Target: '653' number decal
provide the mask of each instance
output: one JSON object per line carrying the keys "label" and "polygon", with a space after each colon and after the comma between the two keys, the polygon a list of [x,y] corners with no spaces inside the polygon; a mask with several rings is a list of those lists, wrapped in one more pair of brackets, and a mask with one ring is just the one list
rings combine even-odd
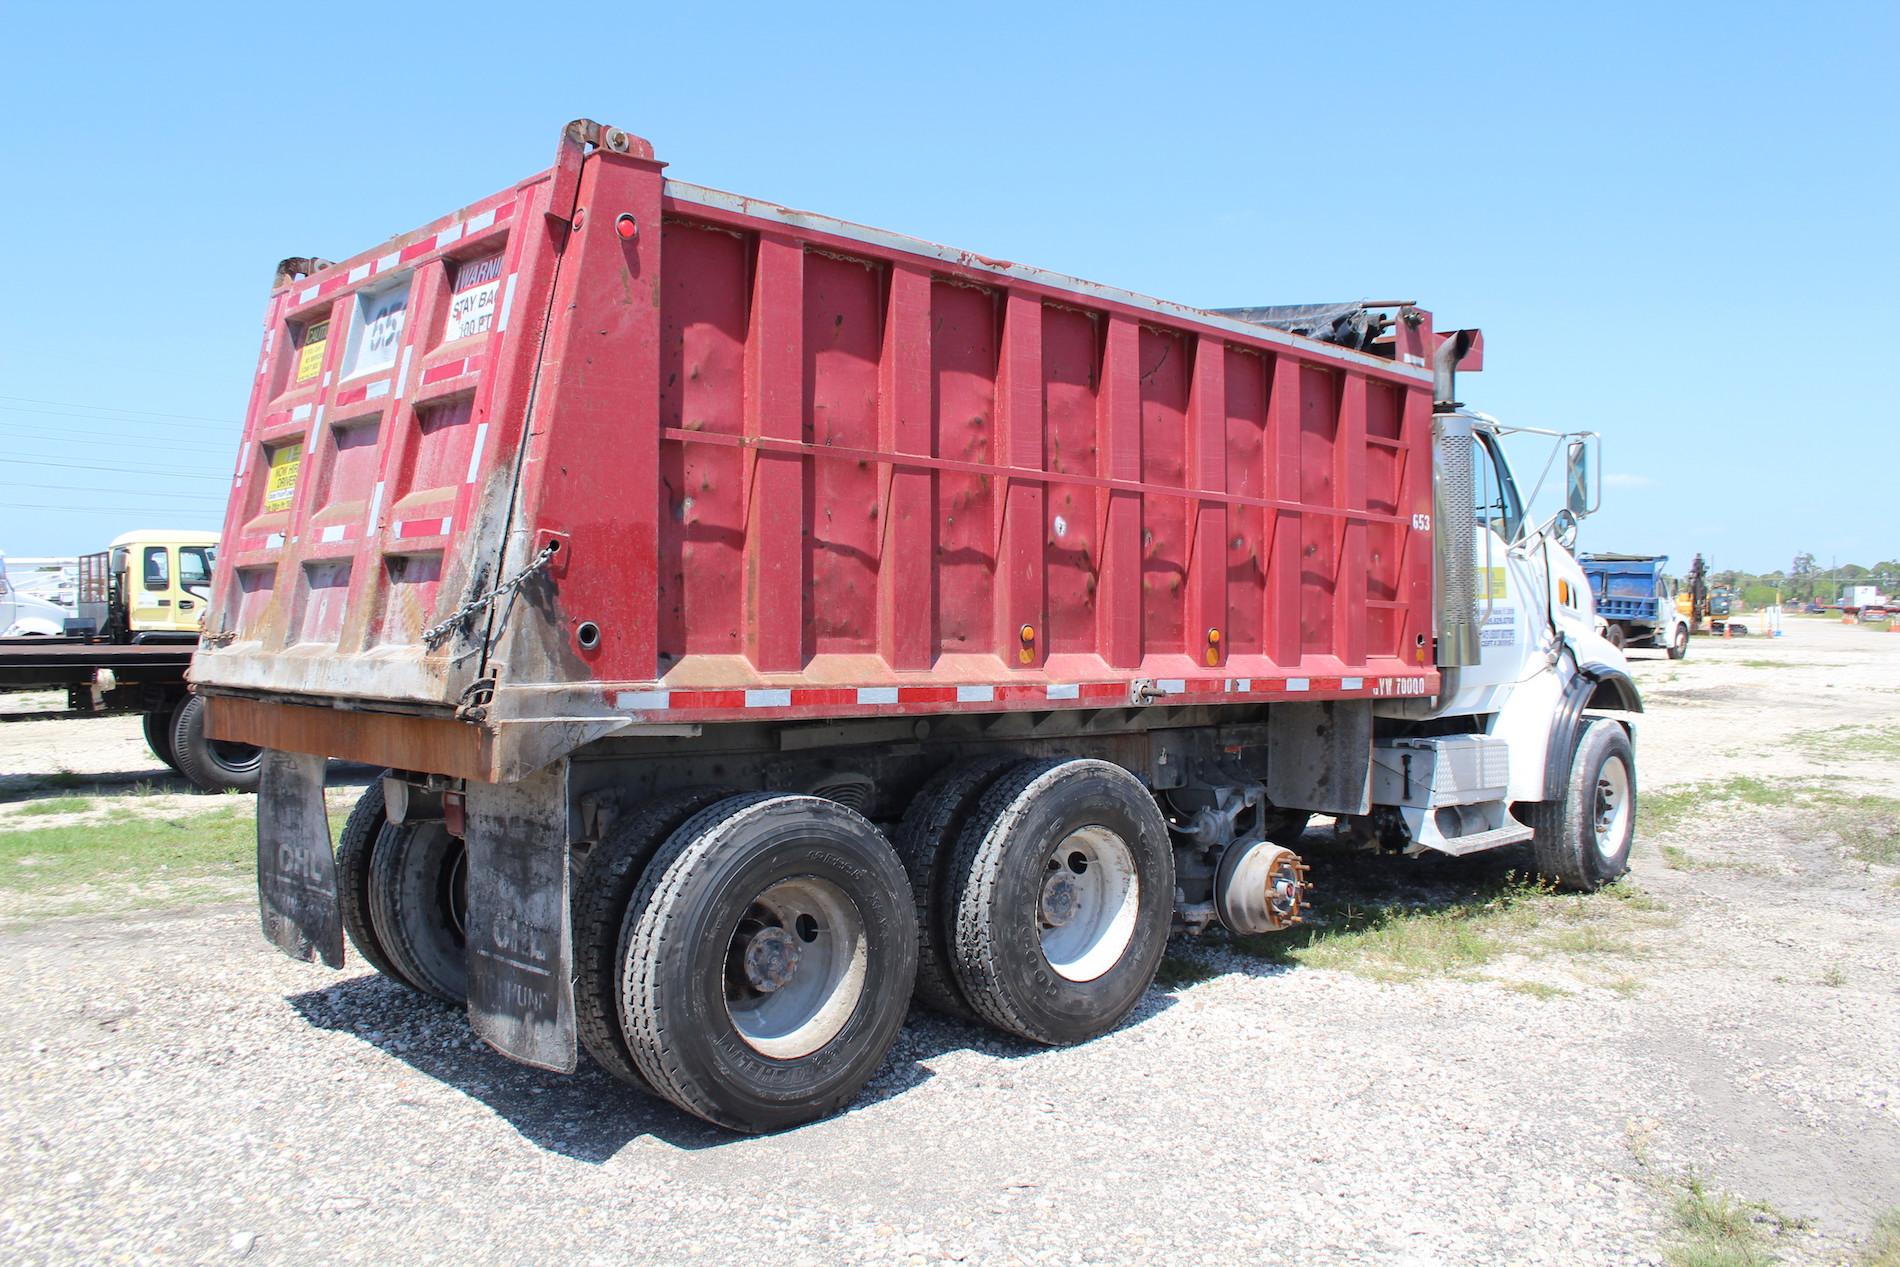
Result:
{"label": "'653' number decal", "polygon": [[1430,531],[1432,525],[1431,520],[1431,515],[1426,513],[1414,513],[1411,518],[1411,528],[1416,531]]}

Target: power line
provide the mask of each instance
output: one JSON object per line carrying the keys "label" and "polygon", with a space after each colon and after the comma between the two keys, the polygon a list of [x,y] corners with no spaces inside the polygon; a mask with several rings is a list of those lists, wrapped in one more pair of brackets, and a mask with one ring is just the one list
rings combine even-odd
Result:
{"label": "power line", "polygon": [[143,447],[188,448],[210,452],[231,452],[235,447],[235,441],[231,444],[206,441],[167,438],[139,439],[114,433],[72,429],[61,433],[17,430],[10,423],[0,434],[32,440],[63,440],[75,438],[110,441],[118,444]]}
{"label": "power line", "polygon": [[7,400],[27,404],[48,405],[56,407],[110,412],[191,421],[198,421],[238,427],[241,423],[225,418],[216,418],[199,415],[186,415],[108,406],[20,397],[9,395],[0,395],[0,400]]}
{"label": "power line", "polygon": [[19,464],[140,475],[153,475],[180,478],[188,478],[222,482],[228,480],[230,476],[206,474],[201,472],[181,471],[167,469],[126,467],[92,463],[70,463],[28,458],[0,457],[0,463],[11,462]]}
{"label": "power line", "polygon": [[[207,513],[192,508],[137,506],[117,506],[110,508],[113,512],[144,515],[188,515],[196,517]],[[56,504],[21,502],[10,502],[9,507],[27,508],[49,511],[83,514],[96,518],[103,513],[100,509],[73,506],[69,504]],[[217,518],[222,519],[221,513]]]}
{"label": "power line", "polygon": [[0,481],[0,487],[12,487],[59,491],[87,492],[110,496],[117,495],[132,495],[144,498],[158,498],[188,500],[200,500],[222,504],[228,499],[222,494],[179,492],[168,492],[157,490],[119,489],[104,489],[93,486],[76,486],[30,482]]}

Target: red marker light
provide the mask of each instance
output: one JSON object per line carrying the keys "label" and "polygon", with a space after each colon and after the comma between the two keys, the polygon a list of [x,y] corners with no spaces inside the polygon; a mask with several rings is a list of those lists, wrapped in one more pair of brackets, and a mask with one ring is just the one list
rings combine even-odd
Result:
{"label": "red marker light", "polygon": [[630,213],[622,213],[616,218],[615,227],[618,236],[624,240],[632,240],[637,236],[638,230],[637,219]]}

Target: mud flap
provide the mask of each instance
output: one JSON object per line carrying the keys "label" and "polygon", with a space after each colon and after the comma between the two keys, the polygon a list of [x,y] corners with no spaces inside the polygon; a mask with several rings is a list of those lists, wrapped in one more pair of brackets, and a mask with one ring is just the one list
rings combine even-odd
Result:
{"label": "mud flap", "polygon": [[332,969],[344,967],[343,935],[334,858],[324,796],[325,757],[266,749],[263,753],[257,806],[258,882],[260,917],[264,936],[287,955],[306,962],[319,959]]}
{"label": "mud flap", "polygon": [[578,1063],[569,912],[568,763],[562,759],[521,781],[505,784],[470,782],[466,790],[468,1007],[474,1032],[498,1051],[522,1063],[559,1072],[574,1072]]}

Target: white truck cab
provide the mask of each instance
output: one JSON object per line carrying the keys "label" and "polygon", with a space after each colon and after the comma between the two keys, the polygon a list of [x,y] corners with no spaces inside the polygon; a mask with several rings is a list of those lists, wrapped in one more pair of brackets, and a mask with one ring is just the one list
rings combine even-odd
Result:
{"label": "white truck cab", "polygon": [[65,622],[71,613],[51,601],[17,591],[7,576],[5,556],[0,554],[0,637],[22,637],[61,636],[65,631]]}

